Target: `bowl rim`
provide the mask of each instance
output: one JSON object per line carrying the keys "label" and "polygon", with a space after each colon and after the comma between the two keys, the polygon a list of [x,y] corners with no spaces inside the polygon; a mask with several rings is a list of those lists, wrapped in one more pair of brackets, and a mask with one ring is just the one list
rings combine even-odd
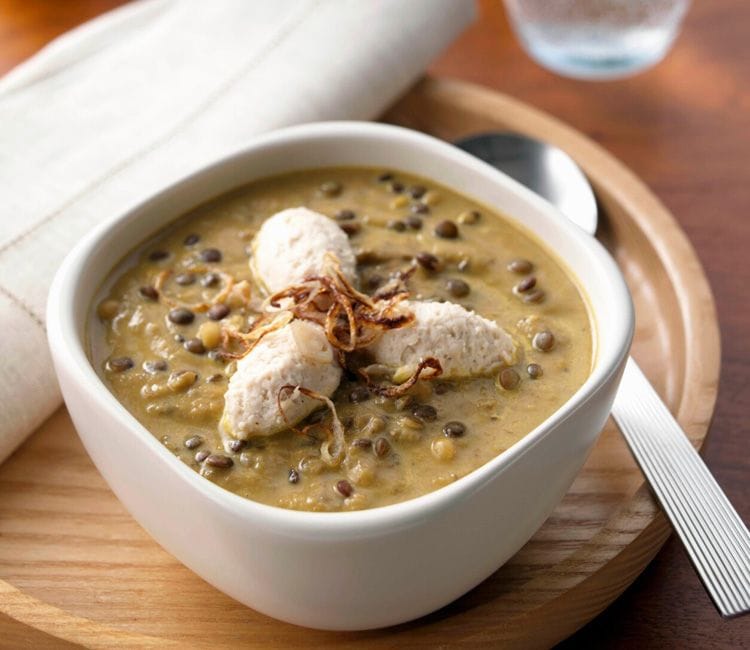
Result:
{"label": "bowl rim", "polygon": [[[634,330],[634,315],[631,297],[618,266],[600,243],[564,217],[554,206],[495,168],[444,141],[407,128],[379,123],[352,121],[313,122],[284,128],[258,136],[239,149],[202,166],[95,228],[69,252],[55,276],[48,296],[47,311],[48,338],[56,369],[64,364],[68,375],[108,412],[111,417],[137,437],[192,489],[222,508],[244,518],[259,519],[290,534],[325,535],[347,532],[352,538],[411,525],[470,496],[496,475],[512,465],[594,398],[618,371],[628,353]],[[178,194],[201,178],[241,162],[267,148],[296,143],[308,143],[313,139],[336,140],[358,137],[392,138],[407,146],[450,157],[453,163],[481,173],[494,183],[498,183],[540,213],[557,228],[589,249],[607,277],[615,303],[621,307],[615,330],[606,333],[616,341],[611,350],[602,353],[601,346],[592,372],[571,397],[546,419],[506,450],[454,482],[420,496],[391,504],[357,511],[329,512],[298,511],[261,503],[238,495],[205,479],[173,455],[111,393],[89,360],[84,339],[79,335],[77,323],[87,315],[75,314],[74,305],[79,283],[98,244],[117,229],[126,228],[151,206],[169,195]],[[586,285],[572,269],[568,269],[582,287]],[[591,317],[595,320],[594,308],[590,303]],[[202,199],[208,200],[232,189]],[[154,227],[154,233],[163,228],[162,224]]]}

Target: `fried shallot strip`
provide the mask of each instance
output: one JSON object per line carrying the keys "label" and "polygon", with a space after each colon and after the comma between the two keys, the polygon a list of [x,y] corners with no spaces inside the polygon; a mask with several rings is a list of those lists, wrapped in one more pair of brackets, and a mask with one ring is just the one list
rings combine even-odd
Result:
{"label": "fried shallot strip", "polygon": [[[364,368],[359,368],[358,373],[365,381],[369,390],[381,396],[389,398],[399,397],[407,392],[419,379],[428,380],[432,380],[437,378],[442,375],[443,370],[439,360],[433,357],[428,357],[420,361],[415,371],[407,380],[400,384],[396,385],[392,385],[374,384]],[[431,370],[430,374],[424,374],[424,370]]]}
{"label": "fried shallot strip", "polygon": [[297,318],[315,322],[324,328],[328,340],[334,348],[343,352],[349,352],[366,347],[376,340],[382,331],[404,327],[412,323],[414,319],[413,314],[398,309],[398,304],[410,296],[405,284],[413,269],[397,274],[381,292],[372,297],[358,291],[343,274],[335,257],[329,254],[324,274],[306,278],[300,283],[286,288],[269,297],[268,303],[271,307],[289,310]]}
{"label": "fried shallot strip", "polygon": [[339,465],[343,459],[346,451],[343,426],[338,417],[335,406],[328,397],[305,387],[297,385],[287,384],[281,387],[277,395],[277,406],[280,414],[289,428],[301,435],[306,435],[306,431],[295,428],[287,418],[282,407],[283,395],[289,394],[289,398],[299,394],[324,402],[331,412],[332,417],[331,436],[321,444],[321,457],[329,466],[334,467]]}

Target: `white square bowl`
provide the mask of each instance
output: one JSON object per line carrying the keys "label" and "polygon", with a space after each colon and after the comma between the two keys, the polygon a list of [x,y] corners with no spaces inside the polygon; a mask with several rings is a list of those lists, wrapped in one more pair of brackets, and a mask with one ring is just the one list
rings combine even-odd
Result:
{"label": "white square bowl", "polygon": [[[69,254],[56,276],[48,302],[48,333],[54,363],[68,409],[86,449],[107,482],[132,515],[162,546],[215,587],[258,611],[295,624],[323,629],[354,630],[393,625],[424,615],[454,600],[494,572],[532,536],[564,495],[585,460],[609,413],[633,334],[633,312],[630,297],[618,268],[603,248],[544,201],[497,170],[442,141],[402,128],[371,123],[329,122],[289,128],[261,137],[238,153],[210,165],[93,232]],[[365,166],[410,172],[437,181],[502,212],[533,233],[568,266],[590,301],[596,345],[593,368],[586,382],[560,409],[516,444],[472,473],[432,493],[398,504],[358,512],[320,513],[290,511],[253,502],[218,487],[176,459],[117,401],[98,376],[86,354],[85,327],[92,300],[101,281],[127,252],[196,205],[255,179],[294,170],[331,166]]]}

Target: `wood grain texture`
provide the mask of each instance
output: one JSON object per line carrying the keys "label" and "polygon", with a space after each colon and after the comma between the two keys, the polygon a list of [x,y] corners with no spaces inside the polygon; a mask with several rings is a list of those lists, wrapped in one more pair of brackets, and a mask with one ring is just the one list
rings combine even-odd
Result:
{"label": "wood grain texture", "polygon": [[[745,257],[750,241],[750,224],[743,212],[750,198],[750,170],[746,163],[750,142],[750,40],[745,36],[750,7],[744,0],[719,0],[694,4],[674,52],[656,69],[631,80],[601,84],[574,82],[550,75],[530,62],[511,36],[497,0],[483,0],[480,21],[433,66],[432,73],[473,80],[529,101],[566,120],[614,153],[639,174],[676,215],[698,251],[714,287],[724,339],[721,390],[706,458],[746,521],[750,514],[750,492],[746,489],[750,460],[747,450],[750,365],[750,344],[746,332],[750,317],[746,288],[748,275]],[[737,647],[750,644],[750,622],[747,618],[723,623],[710,605],[678,543],[671,541],[641,578],[618,601],[565,645],[604,647]],[[53,36],[120,2],[116,0],[60,2],[54,0],[0,0],[0,73],[11,68]],[[32,627],[7,626],[8,616],[0,616],[0,647],[61,647],[56,631],[32,633]],[[102,483],[83,458],[77,460],[68,482],[75,493],[78,479]],[[447,624],[434,639],[444,646],[465,639]],[[104,522],[128,520],[126,513],[94,508]],[[131,522],[130,537],[147,541],[144,533]],[[69,531],[59,530],[46,541],[49,546]],[[93,592],[98,583],[94,580],[78,589]],[[9,504],[0,514],[0,522],[17,505]],[[125,544],[123,563],[133,554],[130,544]],[[145,593],[145,584],[124,583]],[[626,490],[629,482],[623,477],[617,489]],[[5,577],[8,566],[0,562],[0,577]],[[474,638],[489,641],[478,629]],[[68,558],[58,561],[63,572]],[[25,539],[21,533],[19,547],[24,549]],[[585,535],[590,524],[581,522]],[[7,541],[0,530],[0,543]]]}
{"label": "wood grain texture", "polygon": [[[563,639],[600,612],[630,584],[659,549],[669,531],[619,433],[609,424],[568,494],[543,527],[513,559],[479,587],[441,611],[413,623],[386,630],[357,634],[337,634],[302,630],[272,620],[242,606],[207,585],[161,549],[126,514],[86,456],[63,409],[0,468],[0,610],[8,619],[55,638],[94,647],[158,644],[162,639],[182,645],[199,645],[207,636],[214,646],[264,647],[305,643],[316,647],[343,646],[435,645],[449,640],[453,646],[512,644],[519,647],[545,647]],[[431,80],[419,83],[385,118],[450,140],[470,131],[493,128],[522,131],[561,145],[580,162],[594,183],[603,211],[603,238],[617,257],[632,287],[638,318],[634,353],[698,447],[703,441],[713,411],[719,368],[718,332],[710,289],[690,246],[669,213],[638,179],[597,145],[560,122],[506,96],[468,84]]]}

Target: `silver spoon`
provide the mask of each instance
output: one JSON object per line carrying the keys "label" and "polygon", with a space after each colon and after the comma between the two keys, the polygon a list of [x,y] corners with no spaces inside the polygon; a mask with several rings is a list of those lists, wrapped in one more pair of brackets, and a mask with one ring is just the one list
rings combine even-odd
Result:
{"label": "silver spoon", "polygon": [[[710,596],[722,616],[729,617],[750,612],[750,533],[699,455],[631,356],[627,361],[620,387],[613,405],[612,414],[651,487],[685,547]],[[589,234],[594,235],[597,223],[597,206],[592,188],[582,171],[569,155],[554,146],[515,133],[486,133],[467,137],[454,144],[496,167],[552,203],[567,217]]]}

